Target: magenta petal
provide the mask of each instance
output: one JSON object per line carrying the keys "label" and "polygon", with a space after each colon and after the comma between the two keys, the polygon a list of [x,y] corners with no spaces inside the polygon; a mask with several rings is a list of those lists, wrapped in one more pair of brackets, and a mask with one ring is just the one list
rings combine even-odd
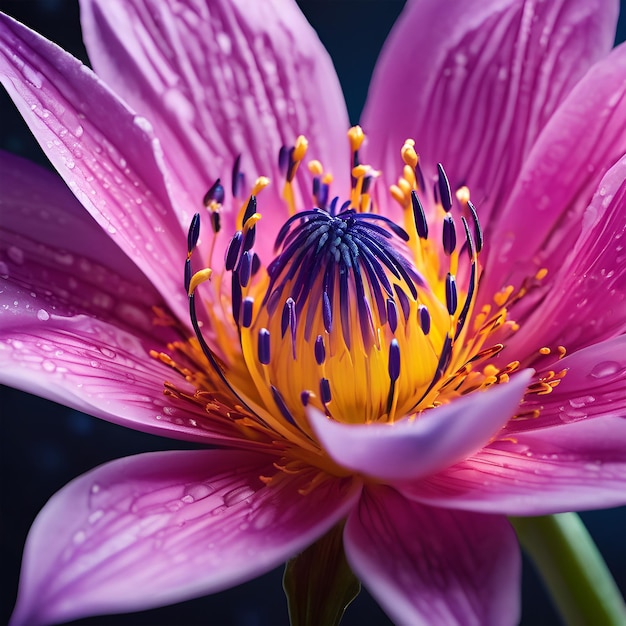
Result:
{"label": "magenta petal", "polygon": [[292,475],[281,475],[269,486],[259,479],[277,474],[270,456],[230,451],[177,451],[139,455],[108,463],[72,481],[49,501],[35,522],[26,544],[17,605],[12,624],[33,626],[65,621],[88,615],[131,611],[163,605],[221,590],[260,575],[295,555],[345,516],[359,495],[360,486],[351,480],[327,479],[305,495],[300,494],[317,475],[315,469]]}
{"label": "magenta petal", "polygon": [[521,567],[519,550],[514,531],[504,517],[432,508],[408,501],[395,491],[385,486],[365,490],[357,509],[349,516],[344,535],[345,550],[350,564],[367,588],[395,623],[422,626],[453,624],[492,626],[512,625],[518,623],[520,608],[519,590]]}
{"label": "magenta petal", "polygon": [[407,418],[393,424],[350,425],[333,421],[314,409],[308,413],[311,424],[323,448],[341,467],[383,480],[410,480],[429,475],[465,458],[487,443],[510,418],[517,408],[532,376],[532,370],[526,370],[513,377],[509,383],[488,390],[467,395],[450,403],[425,412],[414,421]]}
{"label": "magenta petal", "polygon": [[626,420],[622,417],[601,417],[535,431],[524,432],[495,442],[471,458],[437,475],[415,484],[402,486],[402,493],[412,499],[433,505],[511,515],[543,515],[576,510],[607,508],[626,504]]}
{"label": "magenta petal", "polygon": [[[81,17],[85,42],[96,72],[139,112],[151,120],[164,149],[164,157],[173,174],[174,193],[183,206],[197,207],[216,178],[222,177],[230,207],[231,173],[236,156],[242,154],[241,164],[249,187],[260,174],[271,177],[272,185],[259,196],[259,209],[266,220],[286,218],[280,196],[283,178],[278,174],[278,153],[282,144],[292,146],[300,133],[308,136],[310,155],[347,183],[348,144],[345,136],[349,121],[342,93],[331,59],[294,1],[252,2],[245,0],[213,0],[209,2],[140,2],[136,0],[81,0]],[[223,214],[225,234],[233,233],[238,208]],[[255,248],[271,250],[271,241],[261,239]],[[310,187],[301,187],[302,197],[309,203]]]}
{"label": "magenta petal", "polygon": [[556,268],[552,283],[540,306],[534,305],[533,311],[523,322],[520,329],[508,343],[508,348],[512,354],[521,354],[531,346],[555,346],[563,344],[570,352],[622,333],[626,330],[626,158],[625,155],[604,176],[582,220],[582,231],[572,251],[563,263]]}
{"label": "magenta petal", "polygon": [[541,396],[529,396],[523,406],[523,414],[538,408],[540,412],[539,417],[523,417],[510,420],[504,432],[514,434],[523,431],[539,429],[559,424],[606,416],[626,417],[626,335],[622,335],[576,352],[555,364],[551,363],[550,368],[566,369],[567,373],[560,383],[550,394]]}
{"label": "magenta petal", "polygon": [[186,237],[171,206],[162,169],[162,154],[148,122],[128,109],[91,71],[61,49],[7,16],[0,16],[0,78],[44,151],[79,200],[120,247],[158,288],[163,296],[184,320],[186,313],[186,300],[181,277],[186,251]]}
{"label": "magenta petal", "polygon": [[502,210],[525,157],[552,113],[592,63],[606,55],[612,47],[619,6],[614,0],[565,0],[531,3],[514,0],[478,0],[462,1],[423,0],[408,3],[386,44],[376,67],[363,117],[364,131],[369,134],[368,159],[377,159],[373,166],[385,168],[389,182],[394,182],[400,148],[407,137],[413,137],[427,177],[436,173],[435,163],[443,162],[453,187],[467,183],[479,208],[483,224],[488,227],[493,214]]}
{"label": "magenta petal", "polygon": [[[498,223],[491,238],[497,244],[489,254],[489,274],[486,278],[486,293],[492,293],[508,282],[516,282],[527,276],[531,276],[542,266],[549,270],[547,282],[556,274],[579,238],[583,222],[581,218],[600,182],[611,166],[621,159],[626,152],[626,45],[622,44],[590,69],[557,110],[540,135],[508,197],[502,220]],[[598,198],[594,201],[598,210],[603,199]],[[609,177],[615,185],[615,173]]]}

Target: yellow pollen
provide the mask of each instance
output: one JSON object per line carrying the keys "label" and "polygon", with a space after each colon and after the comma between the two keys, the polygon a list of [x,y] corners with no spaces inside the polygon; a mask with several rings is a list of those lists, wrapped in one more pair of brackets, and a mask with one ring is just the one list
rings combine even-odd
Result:
{"label": "yellow pollen", "polygon": [[[332,419],[346,423],[392,422],[405,418],[419,420],[423,412],[494,385],[506,384],[520,370],[519,360],[502,361],[506,340],[519,328],[510,311],[548,272],[543,268],[520,286],[508,285],[492,295],[491,303],[475,309],[485,294],[480,294],[482,234],[467,185],[456,187],[456,202],[451,203],[443,190],[446,213],[432,188],[419,189],[419,155],[411,138],[401,146],[402,167],[397,183],[389,188],[390,196],[404,209],[402,224],[392,222],[380,190],[372,191],[379,173],[357,156],[366,136],[358,125],[347,132],[351,153],[349,189],[330,189],[334,179],[315,158],[298,170],[306,155],[308,141],[299,135],[293,147],[283,146],[278,161],[285,178],[283,196],[290,218],[272,232],[273,219],[260,221],[263,204],[255,197],[270,181],[260,176],[239,211],[236,232],[230,233],[223,271],[207,268],[191,273],[192,252],[187,259],[186,272],[194,337],[182,345],[171,347],[186,359],[179,361],[156,351],[152,356],[185,378],[197,390],[193,393],[166,383],[166,394],[205,407],[208,416],[217,413],[246,437],[263,442],[277,451],[277,466],[283,474],[304,472],[303,460],[338,475],[343,472],[324,453],[309,422],[308,407],[314,407]],[[548,372],[528,386],[527,395],[550,394],[566,373]],[[310,199],[295,201],[295,175],[298,188],[313,188]],[[565,347],[539,349],[540,354],[565,356]],[[521,408],[515,419],[534,419],[536,411]],[[194,249],[199,233],[191,228],[188,247]],[[439,180],[449,185],[444,169],[438,164]],[[268,207],[278,216],[280,208]]]}
{"label": "yellow pollen", "polygon": [[359,150],[364,140],[365,135],[362,129],[359,125],[355,125],[349,129],[347,135],[350,142],[351,151],[355,152]]}
{"label": "yellow pollen", "polygon": [[307,165],[309,170],[312,174],[313,174],[317,176],[321,176],[324,172],[321,162],[318,160],[310,160]]}
{"label": "yellow pollen", "polygon": [[546,277],[548,273],[548,269],[546,268],[542,268],[535,273],[535,278],[538,280],[542,280]]}

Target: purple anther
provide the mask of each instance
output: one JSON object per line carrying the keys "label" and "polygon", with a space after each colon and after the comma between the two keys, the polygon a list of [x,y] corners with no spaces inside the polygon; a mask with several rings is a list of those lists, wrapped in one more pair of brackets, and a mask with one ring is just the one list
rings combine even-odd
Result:
{"label": "purple anther", "polygon": [[476,249],[477,253],[481,252],[483,245],[483,234],[482,229],[480,225],[478,217],[477,212],[473,204],[469,200],[467,204],[471,212],[472,218],[474,225],[475,236],[476,244]]}
{"label": "purple anther", "polygon": [[322,311],[324,327],[326,331],[330,333],[332,329],[332,309],[331,305],[330,300],[326,291],[324,291],[322,297]]}
{"label": "purple anther", "polygon": [[243,243],[243,250],[246,251],[250,250],[254,245],[256,237],[256,225],[252,225],[246,232]]}
{"label": "purple anther", "polygon": [[221,222],[220,215],[219,211],[212,211],[210,214],[211,224],[213,232],[216,234],[220,231],[221,227]]}
{"label": "purple anther", "polygon": [[361,193],[363,194],[367,194],[372,183],[374,179],[374,177],[370,175],[364,177],[362,185]]}
{"label": "purple anther", "polygon": [[270,332],[265,328],[261,328],[258,334],[258,356],[259,362],[265,365],[269,364],[270,360]]}
{"label": "purple anther", "polygon": [[278,161],[278,165],[280,173],[284,176],[286,175],[289,166],[290,156],[290,148],[284,145],[279,149]]}
{"label": "purple anther", "polygon": [[196,213],[193,217],[188,231],[188,253],[191,253],[196,247],[200,232],[200,214]]}
{"label": "purple anther", "polygon": [[429,311],[425,305],[419,305],[418,307],[419,323],[424,335],[428,335],[430,330],[431,324],[431,319]]}
{"label": "purple anther", "polygon": [[295,426],[296,423],[292,415],[278,390],[274,385],[270,385],[271,390],[274,401],[276,404],[285,420]]}
{"label": "purple anther", "polygon": [[208,190],[203,199],[203,203],[205,207],[207,207],[214,202],[218,204],[223,204],[225,193],[224,189],[219,178],[218,178],[209,190]]}
{"label": "purple anther", "polygon": [[239,278],[241,286],[245,288],[248,284],[251,276],[251,263],[252,257],[249,251],[245,251],[242,255],[238,267]]}
{"label": "purple anther", "polygon": [[261,262],[259,257],[257,253],[253,252],[251,268],[251,272],[252,276],[256,275],[261,266]]}
{"label": "purple anther", "polygon": [[422,332],[426,335],[430,332],[430,314],[428,310],[425,305],[421,304],[417,308],[417,312],[419,316],[420,327],[422,328]]}
{"label": "purple anther", "polygon": [[318,204],[320,209],[325,209],[328,201],[329,191],[329,184],[321,182],[319,193],[317,196]]}
{"label": "purple anther", "polygon": [[242,182],[241,178],[240,166],[241,158],[241,154],[238,154],[234,162],[232,170],[231,190],[234,197],[238,197],[241,190],[240,182]]}
{"label": "purple anther", "polygon": [[452,274],[448,273],[446,277],[446,303],[447,309],[450,315],[454,315],[456,311],[458,305],[457,300],[457,295],[456,282],[454,277]]}
{"label": "purple anther", "polygon": [[233,319],[238,326],[241,311],[242,299],[242,291],[238,273],[237,271],[233,271],[231,275],[231,302]]}
{"label": "purple anther", "polygon": [[400,351],[398,342],[395,338],[391,341],[389,349],[388,371],[391,381],[395,381],[398,379],[400,372]]}
{"label": "purple anther", "polygon": [[257,212],[257,200],[255,195],[252,195],[249,200],[246,207],[243,218],[243,226],[249,218]]}
{"label": "purple anther", "polygon": [[325,404],[329,403],[331,400],[331,393],[329,381],[327,378],[320,378],[320,394],[322,403]]}
{"label": "purple anther", "polygon": [[420,165],[419,162],[418,162],[415,168],[416,181],[418,186],[418,189],[423,191],[426,189],[425,184],[425,179]]}
{"label": "purple anther", "polygon": [[287,328],[295,326],[296,317],[295,302],[293,298],[289,297],[284,304],[281,319],[281,337],[285,337],[284,336],[287,330]]}
{"label": "purple anther", "polygon": [[398,285],[394,283],[394,289],[396,293],[399,302],[402,309],[405,320],[405,322],[408,321],[409,316],[410,312],[410,302],[408,297],[402,288]]}
{"label": "purple anther", "polygon": [[188,294],[192,275],[191,261],[188,257],[185,262],[184,271],[184,282],[185,290]]}
{"label": "purple anther", "polygon": [[233,270],[236,264],[242,241],[243,237],[243,233],[241,231],[237,231],[234,235],[229,243],[226,253],[225,258],[225,269],[229,271]]}
{"label": "purple anther", "polygon": [[456,247],[456,231],[454,221],[451,215],[447,214],[444,218],[443,223],[443,247],[444,251],[447,255],[451,255],[454,251]]}
{"label": "purple anther", "polygon": [[423,207],[414,189],[411,193],[411,197],[414,221],[418,235],[422,239],[428,239],[428,226]]}
{"label": "purple anther", "polygon": [[305,408],[308,405],[311,393],[310,391],[306,390],[305,390],[301,392],[300,396],[302,404]]}
{"label": "purple anther", "polygon": [[315,342],[314,350],[316,361],[318,365],[322,365],[325,361],[326,353],[324,342],[322,335],[318,335]]}
{"label": "purple anther", "polygon": [[391,332],[395,333],[398,323],[398,319],[397,308],[396,304],[394,300],[390,298],[386,299],[387,310],[387,314],[388,322]]}
{"label": "purple anther", "polygon": [[443,208],[447,213],[452,209],[452,200],[450,186],[447,176],[441,163],[437,163],[438,176],[438,180],[437,182],[440,199]]}
{"label": "purple anther", "polygon": [[313,197],[317,199],[320,189],[321,181],[319,177],[314,175],[312,183],[312,193]]}
{"label": "purple anther", "polygon": [[254,300],[252,297],[247,297],[243,300],[242,313],[242,326],[245,328],[249,328],[252,323],[253,312]]}

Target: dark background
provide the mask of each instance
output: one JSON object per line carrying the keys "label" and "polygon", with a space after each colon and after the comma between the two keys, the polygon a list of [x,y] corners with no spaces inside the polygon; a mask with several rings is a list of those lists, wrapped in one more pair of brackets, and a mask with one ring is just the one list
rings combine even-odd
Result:
{"label": "dark background", "polygon": [[[107,423],[10,388],[0,387],[0,557],[3,578],[0,587],[0,623],[7,622],[15,599],[22,548],[31,523],[49,497],[74,477],[100,464],[123,456],[147,451],[191,447],[183,443],[140,433]],[[368,82],[379,50],[389,30],[404,4],[404,0],[300,0],[299,4],[331,54],[345,93],[352,123],[357,123],[366,95]],[[263,577],[222,593],[158,609],[125,615],[94,617],[72,623],[86,625],[200,625],[265,626],[287,624],[286,604],[281,589],[282,568]],[[22,21],[87,63],[87,56],[81,40],[77,0],[0,0],[0,9]],[[584,513],[582,517],[593,535],[621,589],[626,591],[626,506],[617,509]],[[22,155],[43,164],[47,161],[3,90],[0,94],[0,148]],[[530,565],[525,561],[522,624],[528,626],[558,624],[559,620]],[[343,625],[391,624],[364,589],[346,613]],[[626,40],[626,18],[622,14],[617,41]],[[626,0],[621,0],[622,13],[626,15]]]}

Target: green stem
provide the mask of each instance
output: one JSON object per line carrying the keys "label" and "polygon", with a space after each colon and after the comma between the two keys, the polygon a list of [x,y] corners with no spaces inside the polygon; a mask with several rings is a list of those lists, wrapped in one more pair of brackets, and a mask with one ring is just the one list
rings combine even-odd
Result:
{"label": "green stem", "polygon": [[536,566],[560,614],[569,626],[626,626],[626,611],[623,598],[604,561],[582,521],[576,513],[564,513],[559,515],[510,519],[516,531],[521,544]]}

